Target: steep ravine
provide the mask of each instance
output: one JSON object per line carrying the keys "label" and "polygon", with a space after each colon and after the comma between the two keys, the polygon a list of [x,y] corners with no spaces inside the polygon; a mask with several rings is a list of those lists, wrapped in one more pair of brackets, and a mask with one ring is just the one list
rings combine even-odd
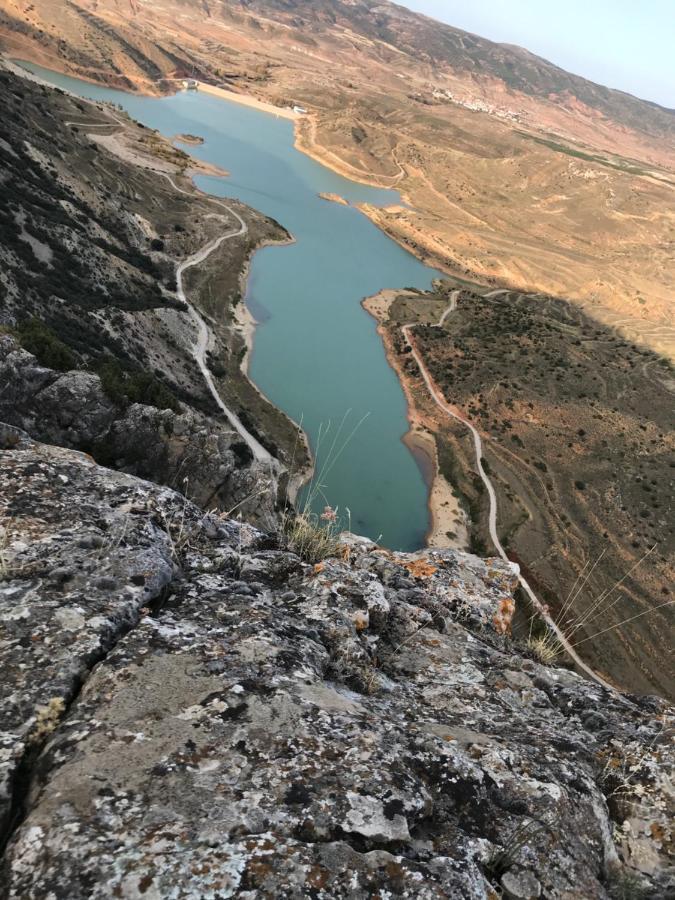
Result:
{"label": "steep ravine", "polygon": [[660,699],[628,697],[628,705],[572,672],[538,665],[508,635],[515,578],[509,566],[452,551],[394,554],[352,537],[341,556],[312,567],[251,526],[206,514],[173,491],[96,465],[83,454],[34,442],[14,429],[3,428],[0,455],[1,551],[2,762],[5,808],[13,778],[20,777],[0,890],[7,898],[200,897],[497,897],[619,897],[626,884],[650,897],[670,897],[675,883],[669,871],[669,707]]}

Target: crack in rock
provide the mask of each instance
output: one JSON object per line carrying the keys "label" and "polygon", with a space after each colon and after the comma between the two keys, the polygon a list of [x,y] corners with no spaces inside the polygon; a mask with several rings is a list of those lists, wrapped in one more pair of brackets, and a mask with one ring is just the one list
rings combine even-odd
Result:
{"label": "crack in rock", "polygon": [[386,552],[367,541],[350,541],[345,556],[311,567],[250,526],[209,517],[171,490],[100,468],[83,455],[23,440],[0,454],[1,516],[11,524],[0,594],[4,621],[0,649],[4,668],[0,760],[11,779],[36,729],[42,742],[21,786],[25,813],[6,847],[0,891],[10,900],[47,896],[55,900],[265,897],[365,900],[373,896],[488,899],[500,891],[529,891],[558,900],[576,896],[608,900],[616,885],[632,878],[651,899],[672,896],[669,721],[672,711],[663,700],[634,697],[630,706],[569,670],[542,667],[493,625],[494,614],[515,589],[513,572],[503,564],[444,549],[409,555]]}

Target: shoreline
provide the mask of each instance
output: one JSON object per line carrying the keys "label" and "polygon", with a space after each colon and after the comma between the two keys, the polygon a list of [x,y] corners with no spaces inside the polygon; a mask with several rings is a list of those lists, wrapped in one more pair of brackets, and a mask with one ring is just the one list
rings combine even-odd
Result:
{"label": "shoreline", "polygon": [[[404,250],[416,258],[425,266],[436,269],[453,278],[460,278],[494,289],[514,290],[516,289],[502,281],[498,282],[490,276],[473,270],[469,270],[451,262],[448,258],[437,252],[426,248],[422,248],[424,252],[416,252],[406,240],[403,233],[395,231],[376,214],[381,209],[386,211],[387,207],[377,207],[363,203],[356,205],[360,212],[368,218],[371,223],[390,239],[396,243]],[[408,198],[402,193],[402,197],[408,204]]]}
{"label": "shoreline", "polygon": [[[307,139],[302,126],[302,122],[312,123],[313,114],[310,112],[306,115],[298,118],[296,124],[294,145],[295,149],[337,174],[349,180],[369,187],[387,190],[398,191],[404,201],[408,202],[407,198],[398,190],[397,186],[401,179],[400,175],[378,175],[353,167],[336,155],[322,148],[315,142]],[[379,182],[383,179],[395,180],[393,184],[386,185]],[[335,157],[332,161],[327,160],[328,155]]]}
{"label": "shoreline", "polygon": [[[440,473],[433,434],[420,422],[408,385],[396,365],[385,333],[377,316],[367,304],[388,292],[382,292],[374,297],[362,300],[362,307],[378,321],[378,333],[382,339],[387,360],[397,377],[406,397],[409,431],[402,439],[419,465],[421,453],[430,462],[434,476],[428,487],[429,526],[425,539],[425,546],[466,549],[468,542],[466,527],[454,538],[449,538],[448,533],[456,530],[455,517],[463,518],[463,512],[451,486]],[[257,393],[298,429],[310,463],[295,475],[289,473],[287,496],[290,502],[294,503],[301,488],[313,476],[314,462],[308,438],[302,426],[271,402],[249,376],[249,362],[257,323],[246,302],[247,285],[253,254],[265,246],[294,243],[292,235],[287,241],[264,241],[253,249],[240,273],[241,299],[233,312],[233,317],[242,334],[247,349],[239,367],[242,374]],[[249,95],[243,95],[199,83],[199,87],[205,92],[225,101],[235,102],[294,121],[294,147],[323,166],[348,179],[372,187],[395,190],[401,176],[378,176],[356,170],[339,160],[330,163],[304,139],[300,125],[304,117],[290,110],[284,110]],[[206,197],[213,196],[199,189],[193,181],[193,175],[202,172],[200,161],[190,157],[196,163],[182,173],[189,179],[192,189]],[[54,86],[19,66],[3,55],[3,61],[17,73],[53,88]],[[428,261],[415,254],[369,216],[374,225],[427,265]],[[104,87],[112,87],[103,82],[65,72],[59,66],[55,71]],[[224,178],[230,174],[219,169],[208,173]],[[383,178],[395,182],[388,186],[379,183]],[[141,89],[125,91],[131,94],[145,94]],[[170,141],[171,145],[178,139],[175,135]],[[434,450],[430,450],[429,440],[433,442]],[[437,268],[448,271],[445,264]],[[398,193],[406,203],[405,195]]]}
{"label": "shoreline", "polygon": [[[315,114],[311,112],[299,114],[287,108],[277,107],[252,95],[238,93],[199,82],[206,91],[225,100],[239,103],[267,113],[287,118],[294,122],[294,148],[338,175],[369,187],[397,191],[404,202],[411,207],[415,206],[407,192],[398,185],[406,173],[402,167],[399,175],[378,175],[354,167],[313,140],[311,133]],[[496,289],[520,292],[537,292],[537,286],[532,284],[517,284],[504,278],[457,264],[442,253],[426,247],[411,246],[403,232],[398,232],[376,214],[377,207],[365,208],[367,204],[357,204],[357,208],[383,233],[426,266],[436,269],[451,277],[458,277]],[[67,71],[61,58],[38,54],[33,44],[28,45],[16,44],[16,50],[9,49],[0,55],[5,66],[16,73],[47,86],[54,86],[15,63],[22,56],[56,72],[102,87],[106,87],[126,93],[157,98],[173,95],[170,90],[149,90],[145,85],[156,86],[156,82],[145,79],[142,84],[113,85],[85,74]],[[604,306],[592,308],[591,315],[599,321],[617,329],[625,338],[671,359],[675,357],[670,340],[656,340],[638,327],[640,320],[633,318],[627,323],[622,311]],[[584,309],[589,309],[589,301],[578,297],[572,301]],[[167,84],[171,79],[162,79]]]}
{"label": "shoreline", "polygon": [[167,146],[183,153],[190,161],[190,165],[183,169],[174,161],[161,161],[159,157],[150,150],[143,154],[129,142],[123,142],[120,138],[135,126],[135,121],[124,112],[130,121],[125,122],[117,118],[107,102],[81,97],[64,88],[60,88],[36,75],[2,52],[0,58],[0,65],[19,77],[48,88],[60,90],[81,102],[85,102],[94,108],[97,115],[113,118],[109,123],[91,123],[77,126],[86,132],[87,127],[109,127],[117,130],[109,134],[89,133],[90,138],[104,147],[111,153],[144,170],[165,176],[188,177],[192,183],[192,176],[199,174],[218,177],[228,177],[230,173],[216,164],[200,160],[175,146],[176,142],[195,146],[204,142],[202,138],[187,142],[181,139],[187,136],[166,137],[158,132],[154,133],[158,141],[165,142]]}
{"label": "shoreline", "polygon": [[[289,479],[286,491],[287,500],[294,506],[300,489],[313,477],[315,464],[308,437],[301,424],[270,400],[250,376],[249,371],[250,356],[252,351],[256,328],[259,324],[250,309],[246,301],[248,293],[251,264],[256,253],[266,247],[275,246],[288,246],[296,243],[296,238],[281,225],[288,237],[277,240],[266,238],[255,244],[248,253],[238,278],[240,298],[233,308],[233,326],[237,328],[244,341],[245,353],[239,365],[239,371],[257,394],[292,425],[296,431],[297,437],[303,446],[309,462],[296,472],[288,471]],[[193,190],[198,194],[210,199],[219,199],[215,196],[197,187],[188,169],[187,177]],[[217,177],[230,177],[227,173]]]}
{"label": "shoreline", "polygon": [[349,202],[339,195],[334,193],[328,193],[322,192],[318,194],[319,198],[325,201],[335,203],[339,205],[346,206],[350,206]]}
{"label": "shoreline", "polygon": [[198,91],[215,96],[221,99],[254,108],[260,111],[293,121],[299,121],[302,117],[302,113],[297,113],[292,109],[288,107],[278,107],[271,103],[257,98],[252,95],[242,94],[223,88],[205,83],[197,80]]}
{"label": "shoreline", "polygon": [[[413,209],[415,205],[408,193],[399,186],[401,181],[401,175],[378,175],[355,168],[308,138],[302,126],[303,121],[311,123],[313,114],[311,112],[296,123],[294,147],[306,156],[337,174],[347,179],[371,188],[396,191],[402,202]],[[376,215],[375,211],[388,207],[375,207],[368,204],[360,203],[354,206],[380,231],[427,267],[436,269],[451,277],[456,277],[483,284],[494,289],[521,290],[504,281],[496,279],[491,275],[468,269],[451,261],[448,257],[423,247],[424,252],[417,252],[405,239],[404,235],[393,230]],[[383,179],[392,180],[393,184],[382,184]]]}
{"label": "shoreline", "polygon": [[288,501],[294,506],[301,488],[314,476],[315,463],[308,437],[301,424],[270,400],[250,376],[249,367],[256,329],[260,323],[256,320],[247,303],[250,271],[255,254],[266,247],[275,246],[289,246],[296,243],[296,238],[287,231],[288,238],[278,240],[264,239],[255,246],[248,255],[239,276],[240,299],[233,309],[233,317],[245,344],[245,352],[239,367],[242,374],[257,393],[292,424],[296,430],[298,438],[304,447],[308,463],[296,472],[289,471],[289,479],[286,491]]}
{"label": "shoreline", "polygon": [[[442,474],[439,467],[435,436],[426,423],[424,417],[416,407],[410,386],[401,371],[382,318],[395,298],[406,292],[404,290],[386,289],[361,301],[361,307],[377,322],[377,331],[382,341],[387,361],[399,380],[406,399],[406,415],[410,428],[402,439],[420,468],[428,488],[428,508],[430,515],[429,527],[425,536],[425,547],[438,549],[447,548],[468,552],[470,542],[466,516],[452,485]],[[427,470],[425,475],[425,462]]]}
{"label": "shoreline", "polygon": [[[250,94],[242,94],[198,82],[200,90],[224,100],[241,104],[260,111],[282,117],[294,122],[294,148],[316,162],[342,177],[368,187],[396,191],[400,196],[402,201],[410,206],[414,206],[409,196],[398,188],[401,175],[378,175],[355,168],[330,152],[324,150],[304,133],[303,123],[312,123],[312,113],[299,114],[287,108],[277,107]],[[359,204],[357,208],[384,234],[425,265],[438,269],[451,276],[469,277],[481,281],[487,281],[486,277],[454,266],[444,257],[429,252],[424,256],[415,252],[402,237],[394,233],[369,212],[366,204]],[[180,90],[153,93],[145,91],[137,85],[133,88],[117,87],[86,76],[65,71],[63,66],[55,65],[60,61],[57,57],[53,62],[55,72],[101,87],[119,90],[125,93],[156,98],[178,94]],[[12,58],[3,53],[3,61],[16,73],[50,87],[55,86],[14,63]],[[513,287],[489,281],[490,286],[509,289]],[[177,141],[183,143],[177,135],[170,139],[172,144]],[[382,180],[390,180],[393,184],[383,184]],[[339,202],[331,196],[323,199]],[[209,174],[223,175],[223,170]]]}
{"label": "shoreline", "polygon": [[[295,238],[285,229],[288,238],[277,241],[266,238],[251,249],[239,274],[240,299],[233,309],[233,321],[243,338],[246,349],[239,368],[242,375],[257,394],[293,426],[305,451],[308,463],[294,473],[290,469],[286,494],[287,500],[294,505],[302,486],[314,476],[314,460],[308,437],[300,424],[270,400],[249,376],[249,361],[257,323],[246,302],[251,262],[255,253],[266,246],[289,245],[295,243]],[[195,194],[210,199],[219,198],[200,189],[194,181],[194,175],[205,174],[223,178],[229,177],[230,173],[215,164],[203,162],[187,153],[192,164],[183,171],[171,164],[171,175],[186,178]],[[170,177],[156,158],[150,166],[130,147],[124,147],[116,140],[117,148],[106,147],[109,153],[126,156],[129,162],[149,172]],[[58,87],[24,68],[3,52],[0,56],[0,64],[16,75],[51,89]],[[104,101],[84,100],[91,105],[102,115],[109,113]],[[184,142],[179,135],[169,138],[163,138],[171,148],[178,142],[197,145],[204,141]],[[110,125],[124,131],[125,124],[115,119]],[[83,98],[63,88],[59,88],[79,101]],[[127,93],[142,93],[139,91],[127,91]],[[102,83],[89,80],[93,85]],[[111,138],[117,138],[116,132]],[[134,125],[131,119],[129,126]]]}

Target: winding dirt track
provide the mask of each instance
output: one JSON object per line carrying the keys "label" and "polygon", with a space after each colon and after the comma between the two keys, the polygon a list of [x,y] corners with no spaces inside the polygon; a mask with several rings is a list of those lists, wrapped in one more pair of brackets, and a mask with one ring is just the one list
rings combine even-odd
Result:
{"label": "winding dirt track", "polygon": [[[495,489],[483,466],[483,448],[481,436],[475,427],[448,404],[441,392],[437,389],[415,344],[412,330],[414,326],[409,324],[401,326],[401,332],[419,369],[431,398],[443,413],[459,422],[470,431],[474,445],[477,470],[488,494],[489,500],[488,527],[490,537],[499,556],[506,562],[512,565],[500,541],[497,531],[497,519],[498,507]],[[617,690],[600,676],[582,660],[561,629],[546,610],[523,575],[518,571],[518,582],[530,599],[534,607],[558,640],[568,655],[582,671],[599,684],[616,694]],[[460,291],[456,290],[451,293],[449,306],[443,313],[439,320],[433,327],[440,328],[450,314],[456,310]]]}
{"label": "winding dirt track", "polygon": [[[232,426],[247,444],[257,459],[273,464],[273,457],[246,429],[238,418],[224,403],[216,387],[206,362],[210,333],[205,321],[186,296],[183,284],[183,273],[206,260],[224,241],[244,235],[249,231],[244,219],[223,201],[208,198],[213,203],[223,208],[239,222],[239,229],[221,235],[178,265],[176,272],[177,290],[180,299],[185,303],[198,330],[197,342],[193,345],[192,352],[211,394],[217,404]],[[404,338],[418,366],[432,400],[444,413],[462,424],[470,431],[474,444],[477,470],[489,496],[488,530],[499,557],[513,566],[502,546],[497,533],[497,499],[494,487],[482,464],[482,438],[474,426],[450,407],[436,387],[415,345],[411,332],[412,325],[404,325],[401,329]],[[582,660],[558,625],[550,616],[522,574],[518,572],[519,584],[527,594],[532,603],[574,663],[593,680],[616,695],[621,696],[612,685],[607,682]],[[460,290],[451,292],[449,305],[434,327],[442,327],[448,316],[456,310]],[[179,188],[168,173],[157,172],[167,179],[177,192],[191,196],[190,192]],[[493,291],[487,297],[499,295],[503,291]],[[121,126],[126,126],[111,113],[113,119]],[[405,172],[398,162],[400,172],[397,181]],[[71,125],[80,124],[84,127],[92,127],[80,123],[65,123]],[[99,124],[93,127],[106,127]]]}
{"label": "winding dirt track", "polygon": [[[207,355],[211,334],[206,322],[194,306],[188,299],[184,288],[183,275],[189,269],[202,263],[226,241],[248,234],[248,226],[242,217],[226,203],[205,195],[205,199],[222,208],[237,222],[239,227],[224,234],[213,240],[178,265],[176,271],[177,293],[180,300],[184,302],[197,329],[197,339],[191,350],[193,356],[212,397],[232,426],[246,443],[257,460],[266,463],[273,464],[273,457],[246,428],[234,412],[227,407],[219,393],[207,364]],[[100,123],[66,122],[66,126],[74,126],[86,129],[95,128],[126,127],[126,124],[113,114],[106,111],[114,119],[114,123]],[[168,173],[154,170],[156,174],[166,178],[176,192],[189,196],[193,196],[192,192],[180,188]]]}
{"label": "winding dirt track", "polygon": [[[227,211],[240,224],[237,229],[226,233],[211,241],[201,249],[180,263],[176,270],[177,292],[179,297],[186,305],[197,328],[197,340],[192,349],[192,354],[215,401],[232,426],[247,444],[257,460],[272,463],[274,458],[248,431],[236,415],[227,407],[219,393],[206,363],[207,353],[211,335],[208,326],[200,314],[187,298],[184,287],[183,278],[185,271],[204,262],[225,241],[248,234],[248,226],[241,216],[227,204],[222,201],[208,198],[211,202]],[[157,173],[163,175],[177,192],[191,196],[191,192],[179,188],[171,176],[165,173]]]}

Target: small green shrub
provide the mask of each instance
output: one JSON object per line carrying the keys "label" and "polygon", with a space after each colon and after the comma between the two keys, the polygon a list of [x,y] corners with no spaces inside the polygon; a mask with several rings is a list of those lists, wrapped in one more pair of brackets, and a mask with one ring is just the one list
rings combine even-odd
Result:
{"label": "small green shrub", "polygon": [[159,409],[170,409],[175,412],[179,411],[179,404],[176,398],[167,387],[151,373],[144,371],[126,372],[117,360],[112,359],[104,362],[97,368],[103,390],[112,402],[121,407],[125,407],[132,403],[138,403],[153,406]]}
{"label": "small green shrub", "polygon": [[67,371],[76,368],[78,360],[72,350],[43,322],[35,317],[20,323],[16,330],[16,335],[22,347],[35,356],[42,365],[60,371]]}

